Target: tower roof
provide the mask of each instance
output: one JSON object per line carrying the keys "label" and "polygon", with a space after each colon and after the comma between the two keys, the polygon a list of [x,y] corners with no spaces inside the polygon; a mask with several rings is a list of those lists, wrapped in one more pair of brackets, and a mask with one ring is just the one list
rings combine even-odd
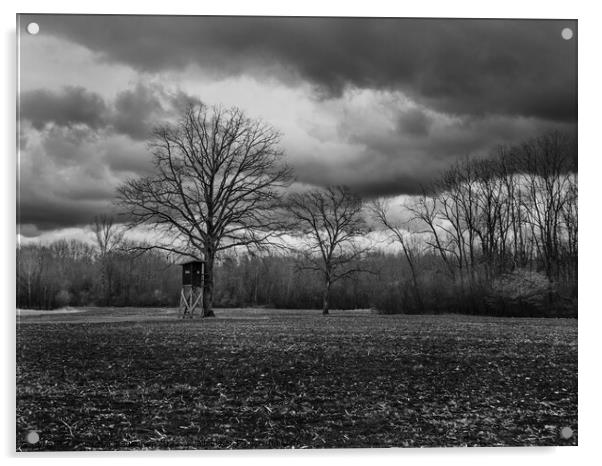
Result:
{"label": "tower roof", "polygon": [[183,266],[191,264],[201,264],[205,262],[204,260],[187,260],[189,261],[182,262],[177,265],[182,266]]}

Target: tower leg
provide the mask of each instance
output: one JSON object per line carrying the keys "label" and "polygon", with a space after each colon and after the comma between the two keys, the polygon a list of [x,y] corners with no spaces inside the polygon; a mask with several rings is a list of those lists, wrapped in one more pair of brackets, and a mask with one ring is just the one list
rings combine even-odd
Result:
{"label": "tower leg", "polygon": [[183,319],[186,318],[186,315],[188,311],[188,306],[189,306],[185,290],[186,289],[182,288],[180,297],[179,316],[179,317]]}
{"label": "tower leg", "polygon": [[[198,306],[202,296],[202,288],[191,289],[191,303],[192,303],[190,307],[191,317],[191,319],[194,314],[194,313]],[[195,292],[196,289],[196,294]]]}
{"label": "tower leg", "polygon": [[178,314],[183,319],[190,318],[190,319],[194,318],[195,312],[199,306],[202,302],[203,292],[202,287],[186,286],[182,288],[180,296],[180,302]]}

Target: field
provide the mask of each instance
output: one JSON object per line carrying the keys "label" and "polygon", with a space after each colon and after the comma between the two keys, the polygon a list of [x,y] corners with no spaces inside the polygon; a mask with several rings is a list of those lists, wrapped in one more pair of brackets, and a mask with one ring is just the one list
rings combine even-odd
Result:
{"label": "field", "polygon": [[[365,311],[336,311],[327,318],[314,311],[255,310],[217,310],[217,319],[178,321],[171,309],[89,309],[79,312],[56,314],[23,313],[17,321],[17,450],[280,448],[577,445],[577,320],[556,319],[518,319],[463,316],[384,316]],[[39,443],[28,443],[25,436],[32,431],[39,433]],[[568,438],[559,432],[569,426],[574,434]]]}

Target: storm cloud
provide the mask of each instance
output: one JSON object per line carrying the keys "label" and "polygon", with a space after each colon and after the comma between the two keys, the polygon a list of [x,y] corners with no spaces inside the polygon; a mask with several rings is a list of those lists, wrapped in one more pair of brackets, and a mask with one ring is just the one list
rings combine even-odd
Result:
{"label": "storm cloud", "polygon": [[216,17],[100,16],[93,18],[69,15],[43,17],[45,31],[81,44],[100,54],[103,60],[125,63],[143,72],[157,72],[195,64],[222,76],[252,73],[262,77],[268,74],[289,81],[307,80],[313,84],[318,95],[323,98],[339,96],[349,87],[400,90],[434,108],[444,112],[480,115],[492,113],[568,121],[576,118],[577,66],[576,40],[564,41],[560,34],[563,27],[577,28],[576,21],[558,20],[482,20],[456,19]]}
{"label": "storm cloud", "polygon": [[104,125],[107,109],[104,100],[100,96],[81,87],[66,87],[58,93],[43,89],[32,90],[21,94],[19,103],[20,117],[29,120],[36,129],[41,129],[48,123],[54,123],[60,126],[70,126],[78,124],[84,124],[92,128],[97,128]]}
{"label": "storm cloud", "polygon": [[147,174],[153,169],[146,144],[153,127],[174,118],[189,102],[238,106],[251,117],[263,120],[282,133],[282,147],[299,183],[313,185],[346,184],[366,197],[416,194],[454,161],[466,156],[485,155],[498,144],[514,144],[550,130],[575,131],[577,122],[577,33],[572,40],[562,40],[561,31],[567,26],[578,32],[575,20],[472,20],[365,18],[191,17],[44,15],[22,15],[20,25],[36,20],[40,25],[40,35],[21,34],[20,131],[20,220],[25,234],[88,224],[93,216],[111,209],[116,187],[126,179]]}
{"label": "storm cloud", "polygon": [[90,92],[80,87],[65,86],[59,91],[55,92],[43,89],[37,89],[20,93],[20,118],[31,122],[35,129],[40,130],[49,124],[61,127],[71,127],[83,125],[96,130],[107,130],[126,135],[136,140],[145,140],[149,138],[154,127],[169,119],[173,119],[177,112],[189,104],[200,103],[200,100],[183,92],[168,93],[161,85],[145,85],[137,82],[136,87],[120,91],[113,101],[107,101],[97,93]]}

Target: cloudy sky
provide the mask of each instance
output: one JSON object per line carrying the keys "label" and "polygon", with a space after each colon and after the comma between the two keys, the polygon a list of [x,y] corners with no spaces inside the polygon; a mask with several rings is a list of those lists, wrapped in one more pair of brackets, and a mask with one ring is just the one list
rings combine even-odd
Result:
{"label": "cloudy sky", "polygon": [[[497,144],[517,142],[551,129],[573,130],[577,121],[576,37],[565,41],[560,33],[566,26],[577,32],[575,20],[444,20],[414,19],[197,17],[26,15],[20,17],[20,85],[19,233],[24,237],[63,237],[83,231],[95,215],[110,210],[116,187],[125,179],[148,173],[151,167],[145,140],[153,125],[170,118],[188,101],[241,107],[248,115],[265,120],[282,133],[282,148],[299,181],[310,185],[346,184],[366,196],[412,194],[460,156],[485,154]],[[32,21],[39,23],[40,33],[30,36],[24,28]]]}

